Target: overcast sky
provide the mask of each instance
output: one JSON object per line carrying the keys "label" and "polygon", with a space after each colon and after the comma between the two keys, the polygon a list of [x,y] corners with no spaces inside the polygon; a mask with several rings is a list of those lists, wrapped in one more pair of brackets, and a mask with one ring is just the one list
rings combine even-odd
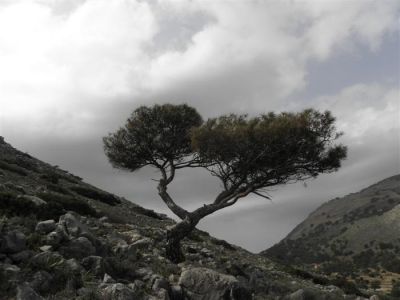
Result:
{"label": "overcast sky", "polygon": [[[121,126],[133,110],[142,104],[187,103],[195,107],[206,118],[232,112],[255,114],[271,111],[298,111],[305,108],[330,109],[337,118],[337,127],[346,133],[340,141],[349,146],[349,155],[339,172],[322,176],[304,186],[300,184],[278,187],[271,192],[272,202],[253,197],[244,198],[235,206],[207,217],[198,226],[214,235],[253,251],[261,251],[279,241],[310,213],[325,201],[359,190],[377,181],[398,173],[400,169],[400,93],[400,51],[399,30],[400,2],[395,0],[233,1],[107,0],[0,0],[0,134],[12,145],[37,157],[83,177],[85,181],[129,199],[148,208],[170,214],[156,194],[154,178],[160,176],[153,170],[146,169],[133,174],[112,169],[103,153],[101,138]],[[217,180],[202,171],[180,171],[171,190],[179,203],[189,210],[212,200],[219,188]]]}

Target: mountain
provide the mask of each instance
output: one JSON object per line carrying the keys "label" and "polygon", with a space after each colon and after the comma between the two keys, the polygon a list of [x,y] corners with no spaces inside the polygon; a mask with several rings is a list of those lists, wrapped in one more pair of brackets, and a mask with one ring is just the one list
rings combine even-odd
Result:
{"label": "mountain", "polygon": [[314,211],[283,240],[261,254],[265,256],[289,264],[306,267],[306,269],[317,271],[327,275],[340,273],[344,274],[358,285],[366,287],[371,286],[379,287],[386,292],[392,288],[393,281],[400,281],[400,174],[383,180],[356,193],[350,194],[342,198],[336,198],[324,204]]}
{"label": "mountain", "polygon": [[336,281],[276,263],[264,256],[251,253],[239,247],[212,237],[206,232],[196,230],[182,242],[186,258],[185,262],[178,264],[171,263],[164,255],[166,228],[175,222],[161,214],[141,207],[125,199],[109,193],[86,183],[80,178],[56,166],[52,166],[14,148],[0,137],[0,299],[34,300],[39,299],[111,299],[128,300],[133,299],[188,300],[305,299],[354,299],[358,296],[373,296],[374,291],[361,291],[354,285],[342,278]]}

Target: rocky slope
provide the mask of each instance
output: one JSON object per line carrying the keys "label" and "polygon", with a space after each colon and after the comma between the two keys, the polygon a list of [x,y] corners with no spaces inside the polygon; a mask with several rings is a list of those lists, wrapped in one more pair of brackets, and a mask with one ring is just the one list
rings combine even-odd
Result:
{"label": "rocky slope", "polygon": [[290,264],[305,265],[326,274],[333,274],[338,273],[345,274],[359,285],[364,286],[375,286],[388,293],[391,289],[393,281],[400,280],[400,174],[381,181],[357,193],[351,194],[342,198],[336,198],[324,204],[315,211],[304,221],[295,228],[286,238],[276,245],[262,253],[268,257],[271,257]]}
{"label": "rocky slope", "polygon": [[15,149],[0,137],[0,299],[161,299],[165,300],[250,299],[356,299],[355,294],[369,294],[359,292],[354,286],[342,281],[336,281],[342,289],[323,278],[282,266],[263,256],[250,253],[241,248],[211,237],[207,233],[197,230],[188,238],[184,240],[183,247],[187,260],[182,264],[173,264],[164,257],[165,229],[174,222],[165,216],[138,206],[127,200],[103,191],[84,182],[80,178],[58,168],[45,163]]}

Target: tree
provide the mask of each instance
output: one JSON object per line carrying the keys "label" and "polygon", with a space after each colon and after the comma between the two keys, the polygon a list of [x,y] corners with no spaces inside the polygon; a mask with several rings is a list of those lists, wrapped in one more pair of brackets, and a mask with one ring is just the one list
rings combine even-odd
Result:
{"label": "tree", "polygon": [[[131,171],[135,171],[145,166],[152,166],[160,171],[161,177],[158,183],[158,192],[161,198],[173,213],[182,220],[167,230],[167,240],[166,255],[172,262],[178,262],[184,259],[180,246],[180,241],[191,232],[203,217],[231,205],[251,194],[269,199],[268,189],[276,186],[316,177],[321,173],[336,171],[346,156],[346,147],[342,145],[335,145],[334,141],[342,134],[337,132],[334,126],[335,119],[328,111],[323,113],[310,109],[297,113],[270,113],[251,118],[244,115],[227,115],[204,121],[195,109],[185,104],[181,105],[166,104],[149,107],[142,106],[136,109],[123,127],[103,139],[105,152],[111,163],[114,167]],[[212,202],[190,212],[176,204],[169,194],[167,189],[180,169],[203,167],[220,180],[222,189]]]}

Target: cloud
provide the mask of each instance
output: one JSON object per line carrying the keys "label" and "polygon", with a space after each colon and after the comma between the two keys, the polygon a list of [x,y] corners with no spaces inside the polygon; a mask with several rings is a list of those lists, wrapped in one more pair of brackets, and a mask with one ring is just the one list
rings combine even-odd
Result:
{"label": "cloud", "polygon": [[190,102],[206,114],[212,114],[208,108],[213,104],[215,114],[230,111],[255,111],[279,108],[288,96],[306,87],[308,61],[328,59],[341,50],[362,45],[376,49],[384,36],[394,30],[399,6],[398,1],[331,1],[323,4],[313,1],[256,1],[234,2],[175,1],[156,2],[112,0],[8,1],[0,5],[0,83],[2,111],[2,131],[18,129],[14,127],[24,123],[24,131],[52,135],[62,132],[70,136],[87,136],[100,129],[103,118],[119,119],[111,115],[119,114],[122,106],[131,108],[140,103],[162,101]]}

